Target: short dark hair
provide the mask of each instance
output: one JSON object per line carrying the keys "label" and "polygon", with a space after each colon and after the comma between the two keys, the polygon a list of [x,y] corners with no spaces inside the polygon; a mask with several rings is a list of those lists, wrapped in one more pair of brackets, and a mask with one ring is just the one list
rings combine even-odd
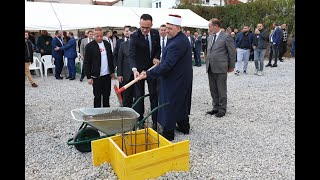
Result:
{"label": "short dark hair", "polygon": [[24,30],[26,31],[24,32],[29,34],[29,31],[28,30]]}
{"label": "short dark hair", "polygon": [[73,32],[70,31],[69,33],[72,37],[73,36]]}
{"label": "short dark hair", "polygon": [[276,26],[278,26],[280,25],[276,22],[272,23]]}
{"label": "short dark hair", "polygon": [[141,19],[144,20],[148,20],[152,21],[152,16],[148,14],[142,14],[140,18],[141,21]]}
{"label": "short dark hair", "polygon": [[125,25],[127,26],[124,26],[123,30],[125,30],[127,28],[131,29],[129,28],[132,26],[129,25]]}
{"label": "short dark hair", "polygon": [[159,27],[167,27],[165,26],[167,25],[163,24]]}
{"label": "short dark hair", "polygon": [[212,25],[215,25],[221,28],[221,23],[219,19],[217,18],[213,18],[209,21],[211,21]]}
{"label": "short dark hair", "polygon": [[117,34],[117,31],[114,31],[112,32]]}
{"label": "short dark hair", "polygon": [[55,35],[57,35],[58,34],[60,30],[56,30]]}
{"label": "short dark hair", "polygon": [[131,32],[133,32],[137,30],[139,28],[135,27],[130,27],[129,30]]}

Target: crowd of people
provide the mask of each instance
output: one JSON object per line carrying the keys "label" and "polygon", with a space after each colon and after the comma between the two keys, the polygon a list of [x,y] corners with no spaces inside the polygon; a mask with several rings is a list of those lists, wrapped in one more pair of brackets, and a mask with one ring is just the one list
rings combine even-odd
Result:
{"label": "crowd of people", "polygon": [[[181,27],[182,16],[169,14],[166,22],[157,30],[152,28],[153,22],[152,16],[144,13],[140,18],[140,27],[124,26],[123,31],[123,37],[119,38],[116,31],[105,31],[100,27],[85,31],[85,36],[76,41],[72,32],[65,33],[61,30],[57,30],[53,39],[45,29],[36,41],[32,33],[25,31],[25,73],[33,88],[38,86],[30,75],[29,65],[33,62],[33,51],[40,52],[41,56],[52,55],[55,65],[55,76],[56,80],[62,80],[61,72],[64,65],[63,58],[67,58],[69,75],[66,79],[75,80],[76,76],[75,59],[80,55],[83,65],[80,80],[81,82],[86,76],[88,84],[92,85],[94,98],[93,103],[94,108],[105,107],[110,107],[111,79],[117,78],[120,88],[133,80],[139,80],[120,94],[123,98],[122,105],[126,107],[132,107],[136,100],[145,95],[145,83],[147,83],[150,99],[150,109],[154,109],[160,105],[168,103],[168,106],[162,107],[152,114],[152,128],[157,130],[158,122],[163,129],[162,135],[169,140],[173,140],[175,130],[188,134],[190,129],[189,118],[191,107],[191,102],[193,71],[192,58],[194,58],[194,66],[202,66],[201,53],[205,55],[205,61],[212,101],[212,109],[206,113],[221,118],[227,113],[227,74],[235,71],[235,75],[246,74],[252,50],[255,64],[255,75],[263,75],[264,60],[267,47],[270,47],[269,63],[265,67],[277,67],[278,60],[283,61],[284,54],[287,50],[288,33],[286,29],[286,24],[273,24],[273,29],[269,34],[263,23],[258,23],[253,33],[248,26],[244,25],[241,30],[228,28],[224,29],[219,19],[214,18],[209,21],[208,31],[202,33],[198,32],[183,31]],[[140,101],[133,109],[140,114],[139,123],[144,117],[145,108],[144,101]],[[292,46],[292,56],[294,56],[294,40]],[[79,49],[77,53],[77,44]]]}

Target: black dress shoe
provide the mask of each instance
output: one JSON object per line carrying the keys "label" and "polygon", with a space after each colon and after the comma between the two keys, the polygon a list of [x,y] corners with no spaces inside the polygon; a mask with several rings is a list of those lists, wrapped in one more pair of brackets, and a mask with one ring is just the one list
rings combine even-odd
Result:
{"label": "black dress shoe", "polygon": [[56,77],[56,79],[61,80],[64,78],[62,77]]}
{"label": "black dress shoe", "polygon": [[277,67],[277,64],[273,64],[272,67]]}
{"label": "black dress shoe", "polygon": [[212,115],[219,113],[218,112],[218,110],[212,110],[205,113]]}
{"label": "black dress shoe", "polygon": [[67,77],[66,78],[66,79],[70,79],[72,77],[69,76]]}
{"label": "black dress shoe", "polygon": [[161,135],[165,138],[170,141],[174,140],[174,130],[170,130],[168,131],[163,131]]}
{"label": "black dress shoe", "polygon": [[218,112],[218,113],[214,115],[217,117],[222,117],[226,114],[222,112]]}
{"label": "black dress shoe", "polygon": [[177,125],[176,130],[185,134],[189,134],[189,128],[183,128],[178,126]]}
{"label": "black dress shoe", "polygon": [[283,59],[279,59],[281,63],[282,61],[283,63]]}
{"label": "black dress shoe", "polygon": [[273,64],[269,63],[264,67],[270,67],[268,66],[272,67],[272,65]]}
{"label": "black dress shoe", "polygon": [[75,80],[74,76],[73,78],[68,79],[70,80]]}
{"label": "black dress shoe", "polygon": [[84,81],[82,80],[84,79],[80,78],[80,82]]}

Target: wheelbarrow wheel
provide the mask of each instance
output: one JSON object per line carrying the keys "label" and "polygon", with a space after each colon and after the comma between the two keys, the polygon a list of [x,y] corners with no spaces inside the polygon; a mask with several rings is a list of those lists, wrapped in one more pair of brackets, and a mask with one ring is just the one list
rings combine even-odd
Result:
{"label": "wheelbarrow wheel", "polygon": [[[74,142],[86,140],[95,138],[100,137],[99,131],[94,128],[90,127],[86,127],[86,128],[79,130],[74,137]],[[91,141],[88,142],[87,142],[76,144],[74,145],[77,150],[81,152],[91,152]]]}

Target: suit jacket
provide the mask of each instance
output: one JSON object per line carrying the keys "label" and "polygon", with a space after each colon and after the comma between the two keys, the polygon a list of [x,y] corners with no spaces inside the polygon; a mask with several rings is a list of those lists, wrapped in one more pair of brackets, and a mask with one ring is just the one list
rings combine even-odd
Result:
{"label": "suit jacket", "polygon": [[77,56],[76,45],[76,41],[74,37],[72,37],[65,46],[60,47],[61,52],[62,51],[64,50],[64,56],[68,58],[76,58]]}
{"label": "suit jacket", "polygon": [[55,36],[52,40],[52,57],[56,59],[62,59],[64,54],[64,52],[62,50],[56,51],[54,49],[56,46],[61,47],[64,45],[62,43],[61,45],[62,39],[60,43],[59,39]]}
{"label": "suit jacket", "polygon": [[[85,74],[87,78],[88,79],[100,77],[101,61],[101,54],[100,49],[98,43],[94,40],[93,40],[85,46],[85,53],[84,62],[83,66]],[[109,43],[105,40],[103,40],[103,42],[107,52],[108,65],[110,74],[114,73],[114,70],[113,57],[110,43]]]}
{"label": "suit jacket", "polygon": [[81,41],[80,48],[80,53],[84,59],[85,55],[85,46],[89,43],[88,40],[88,36],[87,38],[83,38]]}
{"label": "suit jacket", "polygon": [[114,64],[117,65],[118,58],[118,54],[120,47],[120,43],[121,45],[122,41],[123,43],[125,38],[121,38],[123,39],[118,39],[116,42],[116,48],[115,46],[113,54],[114,58]]}
{"label": "suit jacket", "polygon": [[123,76],[124,80],[124,82],[128,82],[132,74],[133,74],[129,64],[129,41],[124,41],[126,42],[122,42],[118,53],[117,70],[117,76]]}
{"label": "suit jacket", "polygon": [[[33,63],[33,51],[32,42],[29,40],[28,39],[26,43],[25,41],[25,63],[29,62]],[[28,52],[29,49],[29,54]]]}
{"label": "suit jacket", "polygon": [[228,68],[233,68],[235,67],[236,55],[236,50],[234,46],[234,41],[232,37],[228,35],[224,32],[220,32],[220,33],[216,40],[214,45],[211,50],[213,35],[208,36],[208,45],[206,61],[206,72],[208,72],[209,66],[210,65],[212,73],[226,73],[228,72]]}
{"label": "suit jacket", "polygon": [[272,38],[274,44],[275,43],[277,45],[281,44],[279,43],[282,42],[283,34],[282,29],[279,27],[275,28],[275,29],[272,35],[271,34]]}
{"label": "suit jacket", "polygon": [[151,53],[151,59],[148,55],[147,52],[149,51],[147,45],[145,41],[145,38],[140,29],[138,29],[134,34],[130,35],[129,52],[129,61],[130,67],[131,69],[135,67],[140,73],[142,70],[146,70],[153,66],[153,59],[155,58],[160,59],[161,48],[160,43],[160,36],[158,31],[154,29],[151,29],[150,31],[152,48]]}
{"label": "suit jacket", "polygon": [[[236,38],[236,47],[239,48],[240,48],[242,37],[243,39],[243,32],[240,32]],[[254,37],[253,33],[248,32],[249,46],[250,47],[252,47],[253,43]]]}
{"label": "suit jacket", "polygon": [[194,42],[195,46],[193,47],[195,47],[195,51],[199,52],[200,54],[202,47],[202,39],[199,35],[198,38],[194,38]]}

